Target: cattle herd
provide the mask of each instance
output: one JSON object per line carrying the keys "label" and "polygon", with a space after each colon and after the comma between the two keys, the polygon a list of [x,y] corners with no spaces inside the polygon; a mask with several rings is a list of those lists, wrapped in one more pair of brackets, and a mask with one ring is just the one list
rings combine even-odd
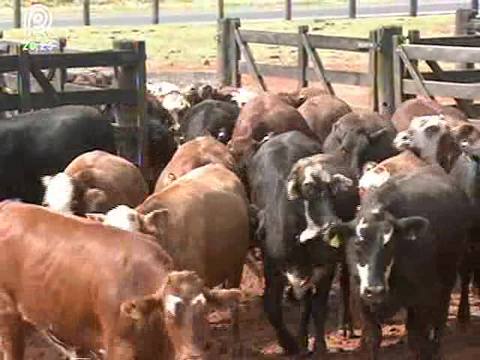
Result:
{"label": "cattle herd", "polygon": [[[116,116],[116,107],[67,106],[5,116],[0,125],[0,336],[4,359],[21,360],[24,356],[26,326],[32,326],[71,358],[103,358],[113,360],[175,360],[216,359],[210,348],[208,313],[213,307],[230,310],[233,345],[230,358],[246,358],[240,337],[240,284],[244,265],[259,248],[265,282],[263,301],[265,315],[275,331],[277,341],[288,356],[322,358],[328,354],[325,333],[329,294],[335,281],[341,289],[341,328],[345,337],[353,335],[353,328],[362,328],[361,354],[377,360],[382,338],[381,325],[403,308],[406,312],[407,341],[417,360],[442,359],[441,341],[445,331],[451,293],[459,278],[461,298],[457,319],[465,327],[470,320],[469,289],[480,284],[480,130],[458,109],[441,105],[429,98],[413,98],[403,103],[391,118],[373,112],[355,111],[345,102],[313,86],[290,93],[254,93],[241,89],[215,89],[209,85],[182,90],[170,84],[149,88],[147,113],[148,141],[157,182],[147,183],[138,167],[117,155],[112,123]],[[296,301],[302,305],[302,315],[295,334],[285,324],[283,302]]]}

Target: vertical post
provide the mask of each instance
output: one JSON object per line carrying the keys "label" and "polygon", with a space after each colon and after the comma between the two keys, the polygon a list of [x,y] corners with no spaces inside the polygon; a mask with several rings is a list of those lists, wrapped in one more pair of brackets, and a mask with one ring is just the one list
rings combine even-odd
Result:
{"label": "vertical post", "polygon": [[[54,80],[56,90],[59,91],[63,92],[67,77],[66,69],[62,67],[60,67],[56,69],[55,78],[55,82]],[[59,52],[62,53],[64,52],[66,45],[66,38],[59,38],[58,42],[59,48]]]}
{"label": "vertical post", "polygon": [[218,13],[217,18],[219,19],[223,19],[224,17],[225,12],[224,11],[224,0],[217,0],[217,11]]}
{"label": "vertical post", "polygon": [[285,0],[285,20],[291,20],[292,18],[292,0]]}
{"label": "vertical post", "polygon": [[357,14],[357,0],[349,0],[349,18],[356,18]]}
{"label": "vertical post", "polygon": [[[138,132],[137,105],[118,104],[116,122],[119,131],[118,138],[118,145],[117,147],[118,155],[123,157],[134,163],[141,165],[138,156],[138,140],[137,136]],[[136,65],[126,65],[124,66],[119,66],[115,74],[115,80],[116,84],[119,89],[137,90],[136,81],[136,74],[137,72]],[[135,47],[134,43],[130,41],[121,40],[113,42],[113,48],[117,50],[129,50],[133,51]]]}
{"label": "vertical post", "polygon": [[153,4],[152,23],[155,24],[159,24],[159,0],[153,0]]}
{"label": "vertical post", "polygon": [[230,53],[229,49],[231,41],[235,41],[230,37],[231,31],[231,24],[230,26],[231,21],[228,17],[223,19],[219,19],[217,23],[218,24],[217,29],[217,60],[217,78],[222,86],[232,86],[232,75],[231,62],[229,57]]}
{"label": "vertical post", "polygon": [[394,88],[394,111],[398,108],[403,101],[404,98],[403,93],[403,84],[404,66],[402,61],[396,50],[400,46],[402,45],[402,39],[400,35],[393,35],[393,66]]}
{"label": "vertical post", "polygon": [[83,21],[85,26],[89,26],[91,24],[90,19],[90,0],[84,0],[83,5]]}
{"label": "vertical post", "polygon": [[302,34],[307,34],[309,30],[308,25],[298,26],[298,66],[299,70],[298,87],[300,89],[308,86],[307,73],[309,61],[307,53],[302,40]]}
{"label": "vertical post", "polygon": [[148,125],[146,121],[146,50],[144,41],[138,41],[134,42],[134,49],[138,57],[138,61],[136,67],[136,82],[135,80],[137,101],[136,100],[137,112],[138,140],[138,157],[141,169],[145,177],[149,183],[156,180],[151,177],[154,175],[151,170],[151,160],[149,150],[149,138]]}
{"label": "vertical post", "polygon": [[392,115],[394,111],[394,95],[393,60],[393,36],[402,34],[402,27],[390,26],[392,27],[383,27],[377,30],[377,41],[379,48],[377,64],[377,72],[378,104],[378,109],[381,114]]}
{"label": "vertical post", "polygon": [[21,0],[13,0],[14,16],[14,28],[21,28]]}
{"label": "vertical post", "polygon": [[[455,36],[463,36],[471,34],[468,24],[469,24],[470,20],[476,16],[476,12],[470,9],[459,9],[456,11],[455,32]],[[460,70],[465,69],[470,69],[474,68],[474,64],[470,63],[465,64],[458,64],[456,68]]]}
{"label": "vertical post", "polygon": [[378,59],[377,52],[377,46],[378,42],[376,37],[378,33],[374,30],[370,31],[369,39],[372,45],[369,50],[369,73],[371,81],[371,104],[372,111],[377,112],[379,111],[378,107],[379,101],[378,102],[377,73],[377,63]]}
{"label": "vertical post", "polygon": [[409,15],[413,17],[416,17],[418,13],[418,0],[410,0],[409,5]]}
{"label": "vertical post", "polygon": [[478,12],[479,8],[479,0],[472,0],[471,3],[471,9],[475,11],[476,12]]}
{"label": "vertical post", "polygon": [[24,112],[30,111],[32,108],[30,92],[31,88],[30,74],[29,55],[28,51],[24,51],[23,46],[19,44],[16,48],[16,53],[18,56],[18,62],[17,85],[18,93],[20,102],[20,106],[19,111]]}
{"label": "vertical post", "polygon": [[230,34],[229,36],[231,40],[229,47],[229,52],[230,66],[232,73],[232,85],[236,87],[241,87],[241,75],[239,69],[239,63],[241,58],[240,49],[235,39],[234,31],[240,29],[241,24],[240,19],[236,18],[231,19],[230,28]]}

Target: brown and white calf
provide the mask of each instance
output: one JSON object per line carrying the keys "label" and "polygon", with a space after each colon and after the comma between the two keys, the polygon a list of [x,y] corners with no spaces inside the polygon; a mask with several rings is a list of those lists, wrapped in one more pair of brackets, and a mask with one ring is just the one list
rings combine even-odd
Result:
{"label": "brown and white calf", "polygon": [[140,171],[135,165],[120,157],[101,151],[92,151],[83,154],[74,159],[62,172],[52,176],[47,176],[42,179],[45,189],[43,203],[53,210],[61,212],[82,215],[88,212],[97,212],[104,213],[118,205],[125,204],[132,206],[138,206],[148,195],[148,187]]}
{"label": "brown and white calf", "polygon": [[60,214],[40,206],[6,201],[0,204],[0,333],[2,337],[1,349],[6,359],[21,360],[24,355],[27,324],[33,325],[37,330],[70,357],[97,357],[115,360],[180,360],[207,359],[209,338],[206,314],[208,304],[229,306],[239,300],[240,290],[210,290],[198,275],[190,271],[175,271],[171,257],[148,235],[128,232],[75,216]]}

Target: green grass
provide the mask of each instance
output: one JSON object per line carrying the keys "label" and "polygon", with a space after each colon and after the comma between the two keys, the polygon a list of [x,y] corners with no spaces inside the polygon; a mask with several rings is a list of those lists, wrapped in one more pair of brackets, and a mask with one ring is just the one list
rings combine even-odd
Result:
{"label": "green grass", "polygon": [[[212,68],[216,57],[216,26],[207,24],[185,25],[153,25],[138,27],[84,27],[52,29],[47,36],[54,38],[62,36],[67,38],[68,47],[89,50],[107,49],[111,48],[113,39],[122,39],[145,40],[147,45],[147,52],[150,68],[166,70],[171,66],[201,69]],[[369,31],[382,26],[395,25],[402,25],[405,33],[411,29],[419,29],[422,36],[443,35],[453,35],[454,23],[454,15],[439,15],[414,18],[407,17],[375,18],[351,20],[299,21],[288,22],[284,21],[243,22],[242,28],[288,32],[297,32],[298,25],[309,25],[312,33],[343,36],[368,37]],[[277,64],[294,64],[296,60],[296,48],[269,46],[253,46],[252,50],[257,60]],[[338,52],[321,52],[327,62],[337,62],[349,69],[356,56],[366,56],[343,52],[341,57]],[[28,38],[23,30],[10,30],[5,32],[4,37],[8,39],[24,40],[38,40]]]}

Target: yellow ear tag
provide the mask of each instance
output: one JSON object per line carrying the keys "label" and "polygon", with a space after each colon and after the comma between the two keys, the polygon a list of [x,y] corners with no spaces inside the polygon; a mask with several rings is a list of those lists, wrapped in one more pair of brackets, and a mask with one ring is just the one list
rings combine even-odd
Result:
{"label": "yellow ear tag", "polygon": [[335,248],[339,248],[341,244],[341,240],[338,234],[335,235],[335,236],[330,239],[329,244],[330,246]]}

